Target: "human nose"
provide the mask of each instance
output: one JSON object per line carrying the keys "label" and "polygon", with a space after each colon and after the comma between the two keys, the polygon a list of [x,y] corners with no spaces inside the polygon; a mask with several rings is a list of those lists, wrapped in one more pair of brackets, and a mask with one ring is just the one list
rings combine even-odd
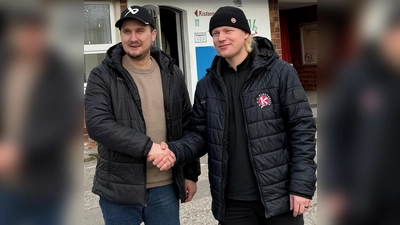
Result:
{"label": "human nose", "polygon": [[226,35],[222,32],[220,33],[219,33],[218,37],[218,41],[221,42],[225,40],[226,39]]}
{"label": "human nose", "polygon": [[137,40],[137,36],[135,32],[132,32],[130,36],[130,40],[131,42],[135,42]]}

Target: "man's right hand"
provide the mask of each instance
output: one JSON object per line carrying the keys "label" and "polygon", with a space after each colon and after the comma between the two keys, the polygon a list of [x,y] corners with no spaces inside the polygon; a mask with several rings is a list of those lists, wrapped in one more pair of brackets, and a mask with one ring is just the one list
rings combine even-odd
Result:
{"label": "man's right hand", "polygon": [[170,169],[174,164],[176,160],[175,154],[171,151],[168,148],[165,142],[163,142],[162,145],[154,143],[148,155],[147,161],[153,161],[153,165],[157,166],[160,170],[160,171],[164,171]]}

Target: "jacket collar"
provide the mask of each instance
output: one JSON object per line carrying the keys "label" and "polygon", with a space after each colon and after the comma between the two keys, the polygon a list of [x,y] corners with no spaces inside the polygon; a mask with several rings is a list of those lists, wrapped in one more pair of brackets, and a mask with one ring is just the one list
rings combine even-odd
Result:
{"label": "jacket collar", "polygon": [[[122,57],[126,54],[124,50],[123,49],[122,44],[121,42],[109,48],[106,53],[106,57],[103,61],[103,63],[111,66],[116,67],[122,66]],[[157,47],[151,46],[150,50],[150,54],[156,61],[161,69],[165,71],[173,71],[173,67],[175,61],[163,51]]]}
{"label": "jacket collar", "polygon": [[[266,38],[262,37],[254,37],[253,51],[250,53],[253,60],[252,65],[252,71],[262,67],[267,67],[271,65],[275,60],[279,59],[279,57],[276,51],[272,42]],[[221,74],[222,67],[223,63],[222,64],[223,58],[218,55],[214,57],[214,58],[210,68],[208,69],[207,70],[207,75],[210,74]]]}

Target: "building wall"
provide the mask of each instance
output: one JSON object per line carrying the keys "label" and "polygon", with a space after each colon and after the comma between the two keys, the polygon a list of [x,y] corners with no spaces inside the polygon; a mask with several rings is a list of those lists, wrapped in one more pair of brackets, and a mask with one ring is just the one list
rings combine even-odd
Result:
{"label": "building wall", "polygon": [[[195,88],[198,81],[200,79],[205,75],[207,69],[211,64],[216,52],[213,46],[212,39],[208,31],[209,21],[211,17],[220,6],[234,6],[233,1],[226,1],[204,0],[200,1],[196,0],[179,1],[169,0],[156,0],[151,2],[152,5],[167,6],[179,9],[184,11],[183,22],[185,27],[184,31],[187,38],[184,43],[188,48],[185,52],[186,64],[189,68],[185,72],[187,75],[187,83],[191,100],[193,100]],[[246,15],[249,21],[252,31],[257,36],[271,37],[269,18],[269,10],[268,1],[262,0],[253,0],[251,1],[242,1],[242,6],[240,7]],[[150,3],[145,0],[128,0],[127,5],[146,5]],[[196,41],[196,35],[202,35],[203,41]]]}
{"label": "building wall", "polygon": [[269,0],[270,20],[271,40],[271,41],[274,45],[277,52],[280,58],[282,58],[281,39],[280,28],[280,24],[279,9],[278,0]]}
{"label": "building wall", "polygon": [[299,75],[300,80],[303,86],[306,91],[317,91],[317,65],[307,66],[303,66],[301,62],[301,54],[300,31],[300,27],[299,27],[301,23],[308,23],[317,21],[317,6],[304,7],[296,9],[280,11],[280,17],[287,17],[288,21],[289,36],[291,57],[291,62],[296,69]]}

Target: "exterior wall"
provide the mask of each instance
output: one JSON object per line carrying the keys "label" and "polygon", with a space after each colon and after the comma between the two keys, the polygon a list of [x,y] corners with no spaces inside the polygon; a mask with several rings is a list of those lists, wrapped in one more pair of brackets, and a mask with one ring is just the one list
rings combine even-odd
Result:
{"label": "exterior wall", "polygon": [[279,9],[278,0],[269,0],[270,18],[269,16],[270,22],[271,36],[271,40],[275,47],[278,54],[279,54],[280,58],[282,58],[281,39],[280,26]]}
{"label": "exterior wall", "polygon": [[[187,68],[185,72],[187,75],[187,83],[191,100],[193,100],[195,88],[198,81],[200,79],[205,75],[207,69],[211,64],[216,52],[213,46],[212,39],[208,31],[209,21],[211,17],[219,7],[228,5],[233,6],[235,4],[231,1],[225,1],[205,0],[201,1],[191,0],[184,1],[162,0],[156,0],[151,2],[152,5],[166,6],[178,9],[183,11],[183,22],[185,39],[183,44],[187,46],[184,56]],[[268,1],[262,0],[254,0],[252,1],[242,1],[243,3],[240,9],[242,9],[248,18],[252,32],[257,36],[271,37],[269,18],[269,10]],[[150,3],[145,0],[128,0],[127,5],[147,5]],[[198,38],[196,42],[196,34]],[[195,14],[197,10],[197,15]]]}
{"label": "exterior wall", "polygon": [[303,86],[306,91],[317,91],[317,65],[307,66],[303,66],[301,62],[301,55],[300,30],[299,25],[302,23],[317,22],[317,5],[313,6],[301,8],[290,10],[280,11],[280,15],[287,17],[288,21],[289,36],[291,57],[291,61],[293,65],[296,69],[299,75],[300,80]]}

